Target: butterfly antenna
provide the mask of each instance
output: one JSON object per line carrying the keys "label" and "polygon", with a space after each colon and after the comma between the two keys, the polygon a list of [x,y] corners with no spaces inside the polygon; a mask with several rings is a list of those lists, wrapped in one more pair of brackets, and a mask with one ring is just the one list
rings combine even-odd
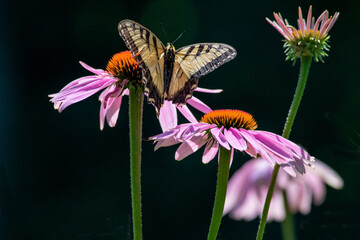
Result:
{"label": "butterfly antenna", "polygon": [[180,40],[181,36],[186,32],[184,31],[175,39],[177,40],[173,41],[173,45],[179,38]]}
{"label": "butterfly antenna", "polygon": [[167,39],[169,43],[170,39],[165,28],[163,23],[161,22],[160,21],[160,25],[167,38]]}

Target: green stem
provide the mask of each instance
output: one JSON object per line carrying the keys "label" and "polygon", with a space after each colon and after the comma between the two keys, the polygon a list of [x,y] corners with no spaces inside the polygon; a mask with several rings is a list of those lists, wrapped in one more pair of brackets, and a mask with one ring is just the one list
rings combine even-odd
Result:
{"label": "green stem", "polygon": [[283,240],[297,240],[294,227],[294,218],[291,212],[290,211],[289,206],[288,199],[286,195],[286,191],[284,190],[282,191],[283,195],[284,203],[286,214],[285,220],[281,222],[281,226],[282,230]]}
{"label": "green stem", "polygon": [[144,93],[141,88],[136,88],[130,85],[129,90],[129,110],[130,144],[130,173],[131,185],[132,207],[133,232],[134,240],[141,240],[142,238],[141,201],[141,154],[142,132],[142,121],[143,103]]}
{"label": "green stem", "polygon": [[301,64],[299,77],[297,86],[291,107],[290,107],[286,122],[284,126],[283,132],[282,136],[287,139],[289,138],[292,127],[303,95],[305,88],[310,68],[311,64],[312,58],[311,56],[301,57]]}
{"label": "green stem", "polygon": [[215,199],[211,221],[208,236],[208,240],[216,240],[217,235],[219,230],[223,213],[224,206],[228,181],[229,174],[229,170],[231,154],[231,150],[228,150],[220,146],[220,154],[218,167],[217,182],[215,197]]}
{"label": "green stem", "polygon": [[[306,56],[301,58],[301,64],[299,77],[297,87],[293,99],[287,118],[285,123],[283,132],[282,136],[287,139],[288,139],[299,107],[305,88],[311,64],[312,58],[311,56]],[[265,201],[263,210],[259,226],[257,235],[256,240],[262,240],[265,229],[266,222],[271,200],[274,190],[276,183],[277,178],[280,167],[278,164],[275,164],[274,169],[272,175],[271,181]]]}
{"label": "green stem", "polygon": [[258,229],[256,240],[260,240],[264,237],[263,236],[265,230],[266,222],[271,201],[272,196],[275,188],[276,182],[276,181],[280,167],[278,164],[275,164],[271,179],[271,180],[267,194],[264,205],[263,210],[261,217],[260,223]]}

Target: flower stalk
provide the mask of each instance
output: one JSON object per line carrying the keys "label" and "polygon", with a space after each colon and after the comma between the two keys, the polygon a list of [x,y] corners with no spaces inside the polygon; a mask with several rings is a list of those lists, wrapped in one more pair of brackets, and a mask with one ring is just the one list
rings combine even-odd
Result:
{"label": "flower stalk", "polygon": [[228,150],[220,146],[219,160],[217,180],[217,184],[216,188],[215,199],[211,221],[208,236],[208,240],[216,240],[217,235],[220,227],[225,202],[227,186],[228,182],[230,162],[231,156],[231,150]]}
{"label": "flower stalk", "polygon": [[133,240],[140,240],[142,239],[141,198],[141,158],[142,124],[143,104],[144,92],[141,87],[129,86],[129,110],[130,144],[130,173],[131,185],[132,207],[133,234]]}
{"label": "flower stalk", "polygon": [[[290,134],[297,112],[300,105],[301,101],[305,88],[312,60],[312,56],[302,56],[301,59],[301,64],[299,77],[298,82],[292,103],[285,123],[282,136],[287,139],[289,138]],[[272,176],[267,195],[265,201],[263,210],[259,226],[257,235],[256,240],[262,240],[265,229],[267,217],[270,205],[271,200],[275,187],[278,174],[280,167],[277,163],[275,165]]]}

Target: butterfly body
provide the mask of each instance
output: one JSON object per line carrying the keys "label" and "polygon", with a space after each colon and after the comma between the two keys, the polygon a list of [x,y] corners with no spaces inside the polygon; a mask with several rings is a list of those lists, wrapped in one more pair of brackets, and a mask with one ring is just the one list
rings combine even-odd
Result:
{"label": "butterfly body", "polygon": [[185,104],[187,99],[191,98],[194,90],[197,86],[199,77],[204,75],[212,71],[221,65],[233,59],[236,55],[235,49],[228,45],[217,43],[202,43],[189,45],[176,50],[172,43],[168,43],[165,47],[159,39],[150,31],[146,28],[135,22],[130,20],[124,20],[119,23],[118,27],[119,33],[135,59],[143,71],[143,79],[145,83],[145,90],[148,94],[148,101],[154,105],[158,113],[165,99],[171,101],[175,104],[181,105]]}
{"label": "butterfly body", "polygon": [[165,49],[164,56],[164,96],[166,100],[170,100],[172,99],[168,99],[168,92],[174,67],[175,55],[175,47],[170,43],[168,43]]}

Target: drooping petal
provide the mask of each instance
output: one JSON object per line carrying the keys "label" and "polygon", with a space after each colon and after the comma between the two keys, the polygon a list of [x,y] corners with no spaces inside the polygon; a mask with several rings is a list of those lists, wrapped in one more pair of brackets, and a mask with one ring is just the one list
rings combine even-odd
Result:
{"label": "drooping petal", "polygon": [[[244,151],[247,147],[246,143],[242,136],[233,129],[230,128],[229,130],[225,129],[224,130],[224,135],[229,144],[234,148],[240,151]],[[233,133],[234,131],[235,133],[235,134]]]}
{"label": "drooping petal", "polygon": [[252,135],[261,143],[263,147],[265,147],[274,154],[275,154],[282,157],[283,158],[288,161],[290,161],[294,160],[289,152],[289,151],[290,150],[285,147],[278,141],[274,141],[272,138],[268,137],[266,133],[264,132],[256,131],[252,131]]}
{"label": "drooping petal", "polygon": [[[264,155],[263,157],[265,158],[267,157],[264,151],[261,146],[258,142],[256,138],[246,130],[242,129],[239,129],[240,134],[241,134],[248,143],[248,148],[250,144],[251,145],[256,154],[252,155],[253,157],[257,157],[257,154]],[[272,163],[272,161],[269,162]]]}
{"label": "drooping petal", "polygon": [[189,139],[185,142],[182,143],[177,150],[175,154],[175,159],[177,160],[181,160],[193,153],[203,146],[206,142],[206,141],[203,136],[194,136],[193,138]]}
{"label": "drooping petal", "polygon": [[302,182],[306,183],[307,190],[312,192],[312,196],[314,203],[314,204],[318,205],[322,204],[325,199],[326,193],[326,188],[325,184],[323,180],[320,176],[315,173],[313,169],[308,167],[307,175],[301,176],[302,178]]}
{"label": "drooping petal", "polygon": [[225,215],[226,214],[233,210],[237,206],[242,204],[245,199],[247,192],[248,188],[251,188],[251,179],[250,175],[254,173],[253,170],[256,166],[256,161],[251,160],[253,161],[248,161],[238,170],[232,175],[228,183],[226,197],[223,214]]}
{"label": "drooping petal", "polygon": [[159,121],[163,132],[164,132],[173,128],[176,126],[177,126],[177,117],[176,106],[170,101],[165,100],[162,108],[160,108],[160,110]]}
{"label": "drooping petal", "polygon": [[186,141],[188,139],[193,137],[196,131],[196,127],[193,125],[191,125],[183,131],[180,138],[184,141]]}
{"label": "drooping petal", "polygon": [[118,117],[122,100],[122,95],[118,96],[120,97],[115,98],[115,99],[109,107],[108,105],[108,109],[107,112],[106,117],[108,124],[110,127],[114,127],[116,124]]}
{"label": "drooping petal", "polygon": [[217,128],[213,128],[209,131],[213,134],[212,135],[220,145],[224,147],[225,149],[230,150],[230,147],[225,137],[221,132],[221,129]]}
{"label": "drooping petal", "polygon": [[[285,219],[285,210],[284,203],[283,199],[282,192],[277,189],[276,189],[273,195],[273,198],[272,198],[267,221],[270,222],[274,220],[274,221],[281,222]],[[265,188],[264,189],[267,193],[267,188]],[[265,202],[265,196],[263,199],[264,199]]]}
{"label": "drooping petal", "polygon": [[173,136],[179,132],[179,129],[177,128],[173,128],[175,129],[172,129],[168,131],[162,133],[148,138],[150,139],[148,140],[155,140],[166,139]]}
{"label": "drooping petal", "polygon": [[160,139],[156,144],[154,148],[154,152],[155,151],[161,147],[165,147],[174,145],[180,143],[180,141],[174,137],[170,137],[165,139]]}
{"label": "drooping petal", "polygon": [[342,189],[344,185],[343,179],[341,177],[338,173],[323,162],[319,160],[316,160],[315,167],[313,170],[315,173],[316,174],[320,176],[324,182],[330,186],[335,189]]}
{"label": "drooping petal", "polygon": [[122,88],[115,85],[112,85],[106,89],[99,97],[100,103],[101,101],[100,112],[100,129],[103,130],[104,126],[104,122],[106,118],[108,125],[113,128],[116,124],[120,109],[123,94],[121,94],[122,90]]}
{"label": "drooping petal", "polygon": [[101,90],[113,84],[117,79],[113,77],[109,74],[103,74],[101,75],[89,76],[80,78],[73,81],[67,85],[58,93],[49,95],[53,99],[49,100],[54,103],[54,107],[59,110],[59,112],[63,111],[67,107],[73,104],[83,100],[87,98]]}
{"label": "drooping petal", "polygon": [[238,220],[243,219],[247,221],[250,221],[256,218],[260,213],[259,207],[261,204],[260,200],[258,199],[257,195],[254,190],[250,189],[249,189],[246,194],[242,204],[237,206],[229,213],[231,218]]}
{"label": "drooping petal", "polygon": [[217,142],[212,143],[209,141],[206,146],[203,154],[202,161],[205,164],[209,163],[216,155],[218,151],[219,145]]}
{"label": "drooping petal", "polygon": [[187,106],[185,105],[181,106],[183,107],[177,107],[177,108],[180,112],[189,122],[194,123],[198,123],[198,122],[195,117],[191,112]]}
{"label": "drooping petal", "polygon": [[240,133],[239,130],[231,127],[230,126],[229,130],[236,138],[239,144],[241,149],[244,149],[242,150],[238,149],[241,151],[248,149],[246,148],[248,147],[246,142]]}

